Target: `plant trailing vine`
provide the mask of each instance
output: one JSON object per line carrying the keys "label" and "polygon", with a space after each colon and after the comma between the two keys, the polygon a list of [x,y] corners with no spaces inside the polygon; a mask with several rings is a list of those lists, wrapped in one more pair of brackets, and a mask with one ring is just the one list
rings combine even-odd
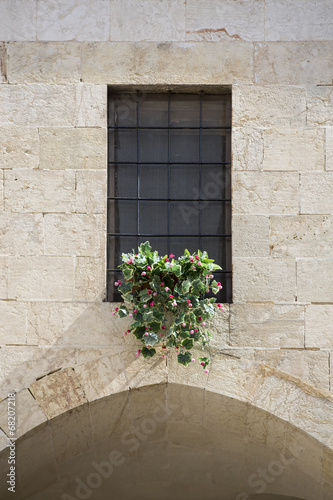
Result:
{"label": "plant trailing vine", "polygon": [[[142,354],[145,358],[155,356],[157,347],[162,347],[162,356],[165,357],[168,348],[176,348],[178,362],[185,366],[194,361],[191,351],[195,344],[200,344],[204,350],[212,336],[206,328],[206,321],[210,320],[215,314],[216,310],[215,306],[216,298],[205,298],[205,294],[211,291],[215,294],[222,288],[221,283],[212,280],[214,271],[222,269],[213,260],[208,258],[207,252],[199,252],[192,254],[186,249],[184,255],[176,260],[174,255],[160,257],[157,251],[152,251],[148,241],[140,245],[137,253],[122,254],[123,263],[119,266],[125,279],[117,281],[115,285],[119,290],[125,302],[115,309],[120,318],[128,316],[134,319],[129,328],[124,334],[131,333],[145,345],[137,351],[136,356]],[[209,356],[201,356],[199,360],[204,370],[208,373]]]}

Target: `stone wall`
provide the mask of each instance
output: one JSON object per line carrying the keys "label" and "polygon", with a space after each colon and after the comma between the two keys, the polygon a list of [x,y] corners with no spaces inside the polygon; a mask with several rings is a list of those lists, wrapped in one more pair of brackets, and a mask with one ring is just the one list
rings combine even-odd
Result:
{"label": "stone wall", "polygon": [[[333,278],[333,17],[331,0],[67,0],[1,0],[0,5],[0,330],[1,398],[5,398],[9,389],[21,390],[52,371],[81,365],[116,353],[134,353],[132,340],[120,337],[124,325],[111,317],[112,304],[102,302],[105,295],[105,258],[107,151],[106,117],[108,85],[191,85],[228,85],[232,87],[233,112],[233,303],[214,325],[213,349],[216,353],[268,365],[296,381],[326,391],[331,391],[333,367]],[[195,377],[196,366],[188,367]]]}

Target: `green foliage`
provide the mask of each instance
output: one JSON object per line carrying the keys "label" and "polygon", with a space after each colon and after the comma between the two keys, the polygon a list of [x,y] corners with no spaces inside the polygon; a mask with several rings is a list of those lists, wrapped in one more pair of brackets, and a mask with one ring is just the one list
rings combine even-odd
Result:
{"label": "green foliage", "polygon": [[[197,343],[204,348],[208,343],[211,336],[205,327],[205,322],[211,319],[216,311],[214,304],[216,298],[205,298],[206,291],[212,291],[215,295],[222,286],[213,279],[212,272],[221,269],[206,253],[199,250],[196,254],[191,254],[188,250],[184,250],[184,255],[176,259],[174,255],[160,257],[157,251],[153,251],[148,241],[139,246],[137,253],[122,254],[123,263],[119,266],[122,271],[124,279],[116,284],[125,302],[117,310],[120,317],[130,316],[133,320],[129,329],[144,345],[141,352],[144,357],[153,357],[156,353],[155,347],[177,348],[177,357],[180,364],[187,366],[192,360],[191,350]],[[202,366],[206,368],[209,362],[209,357],[200,358]]]}

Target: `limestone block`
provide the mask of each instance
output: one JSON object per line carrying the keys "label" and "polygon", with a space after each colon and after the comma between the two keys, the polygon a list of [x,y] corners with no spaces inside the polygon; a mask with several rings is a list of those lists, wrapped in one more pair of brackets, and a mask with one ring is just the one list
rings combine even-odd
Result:
{"label": "limestone block", "polygon": [[196,347],[192,351],[193,359],[197,360],[194,362],[189,364],[186,368],[182,365],[178,363],[177,356],[175,352],[170,352],[168,355],[167,366],[168,370],[167,377],[168,384],[177,384],[185,386],[192,386],[201,388],[205,388],[207,384],[208,376],[199,364],[199,357],[204,355],[201,348],[200,349]]}
{"label": "limestone block", "polygon": [[109,0],[68,0],[59,4],[58,0],[39,0],[38,5],[37,30],[37,40],[66,41],[76,40],[81,41],[101,41],[108,40],[109,34],[109,22],[110,18],[109,5]]}
{"label": "limestone block", "polygon": [[8,259],[9,258],[0,256],[0,299],[7,299],[8,295]]}
{"label": "limestone block", "polygon": [[300,192],[300,198],[301,214],[322,214],[333,215],[333,198],[332,194],[333,190],[333,172],[320,172],[316,173],[301,173]]}
{"label": "limestone block", "polygon": [[333,40],[333,24],[331,12],[331,4],[330,0],[323,0],[319,3],[312,0],[279,0],[277,3],[276,0],[266,0],[265,19],[265,40],[270,41],[289,40],[293,41],[312,40]]}
{"label": "limestone block", "polygon": [[291,348],[300,347],[304,347],[304,307],[293,305],[282,305],[249,303],[247,304],[234,304],[230,305],[230,345],[238,347]]}
{"label": "limestone block", "polygon": [[254,170],[252,171],[262,170],[263,162],[263,131],[260,129],[248,127],[244,126],[245,127],[235,127],[232,131],[232,136],[233,166],[234,170]]}
{"label": "limestone block", "polygon": [[296,266],[294,260],[282,259],[275,260],[270,258],[240,258],[234,257],[233,262],[234,275],[233,278],[233,297],[235,302],[252,301],[273,301],[294,302],[296,295]]}
{"label": "limestone block", "polygon": [[27,334],[27,304],[22,302],[8,301],[0,301],[0,344],[25,344],[27,340],[26,336]]}
{"label": "limestone block", "polygon": [[0,169],[0,212],[4,211],[4,171]]}
{"label": "limestone block", "polygon": [[256,44],[255,51],[255,82],[261,84],[285,85],[326,84],[331,82],[332,78],[333,64],[331,55],[333,48],[332,42],[315,42],[314,41],[301,43],[290,42],[280,43],[262,43]]}
{"label": "limestone block", "polygon": [[276,258],[299,258],[304,257],[333,258],[333,216],[304,215],[297,216],[270,216],[270,237],[271,255]]}
{"label": "limestone block", "polygon": [[326,158],[326,170],[333,170],[333,128],[327,128],[326,131],[326,142],[325,140],[326,150],[325,154]]}
{"label": "limestone block", "polygon": [[196,43],[121,43],[91,43],[83,44],[82,51],[82,73],[84,82],[112,84],[194,84],[231,84],[236,81],[253,82],[253,49],[252,44],[237,40],[232,43],[226,42],[212,43],[208,42]]}
{"label": "limestone block", "polygon": [[[74,125],[77,127],[107,127],[107,85],[83,85],[81,84],[76,86],[75,105],[75,110]],[[103,152],[105,151],[105,147],[103,147]]]}
{"label": "limestone block", "polygon": [[324,305],[314,304],[312,305],[308,305],[305,310],[305,346],[308,348],[326,348],[333,349],[333,305]]}
{"label": "limestone block", "polygon": [[80,53],[80,44],[73,42],[69,44],[65,43],[57,43],[35,42],[31,43],[21,42],[14,42],[9,44],[8,53],[8,78],[9,82],[18,84],[23,83],[75,83],[79,82],[81,74],[80,73],[81,60]]}
{"label": "limestone block", "polygon": [[5,198],[6,210],[13,212],[70,212],[74,210],[75,204],[75,171],[35,171],[20,169],[22,170],[5,171],[5,181],[6,185]]}
{"label": "limestone block", "polygon": [[144,359],[143,356],[136,358],[134,348],[133,350],[126,352],[120,354],[125,370],[127,380],[129,388],[139,388],[148,385],[159,384],[163,384],[167,382],[167,369],[166,360],[156,356],[154,358]]}
{"label": "limestone block", "polygon": [[252,0],[248,1],[238,0],[237,1],[229,0],[221,2],[220,0],[188,0],[186,6],[186,39],[198,41],[205,40],[228,40],[241,39],[251,41],[257,41],[264,40],[264,3],[260,0]]}
{"label": "limestone block", "polygon": [[38,168],[39,143],[38,136],[38,129],[17,127],[2,127],[0,130],[1,141],[0,148],[0,168]]}
{"label": "limestone block", "polygon": [[306,98],[305,89],[301,88],[282,86],[237,85],[233,87],[233,127],[240,127],[244,125],[256,127],[268,127],[293,128],[304,127],[306,124]]}
{"label": "limestone block", "polygon": [[232,221],[232,246],[233,248],[232,255],[236,257],[269,257],[270,253],[269,248],[269,219],[267,216],[247,215],[234,215]]}
{"label": "limestone block", "polygon": [[[47,420],[45,415],[29,391],[26,389],[16,394],[15,399],[16,427],[15,437],[18,438],[30,430],[39,425]],[[7,430],[7,420],[8,400],[6,399],[0,403],[0,425],[2,429]]]}
{"label": "limestone block", "polygon": [[333,451],[325,447],[323,453],[323,479],[331,484],[331,487],[333,484]]}
{"label": "limestone block", "polygon": [[128,383],[123,368],[123,364],[118,354],[110,357],[103,357],[103,358],[84,365],[79,365],[74,368],[86,396],[90,402],[117,392],[121,392],[128,389]]}
{"label": "limestone block", "polygon": [[209,344],[211,349],[218,350],[225,347],[229,345],[229,304],[223,304],[221,309],[217,309],[217,311],[214,317],[207,326],[209,332],[211,333],[212,337]]}
{"label": "limestone block", "polygon": [[106,169],[106,149],[107,144],[106,129],[98,128],[40,128],[40,169],[56,169],[60,170],[64,169]]}
{"label": "limestone block", "polygon": [[36,40],[36,12],[37,8],[35,0],[3,0],[0,4],[0,40],[7,41],[17,40],[21,41]]}
{"label": "limestone block", "polygon": [[71,85],[50,85],[34,84],[24,85],[19,84],[17,85],[0,85],[0,126],[60,126],[65,127],[74,125],[75,91],[75,86]]}
{"label": "limestone block", "polygon": [[75,211],[79,213],[86,213],[93,214],[95,213],[106,214],[107,208],[107,168],[103,170],[92,170],[76,171],[76,200]]}
{"label": "limestone block", "polygon": [[136,41],[140,42],[145,41],[185,41],[185,2],[180,2],[177,0],[161,0],[157,2],[154,0],[146,0],[143,2],[138,2],[134,0],[111,0],[111,13],[110,40],[119,42],[130,41]]}
{"label": "limestone block", "polygon": [[98,256],[99,257],[103,256],[105,252],[105,243],[106,221],[104,215],[70,214],[45,214],[44,221],[45,253],[48,255]]}
{"label": "limestone block", "polygon": [[77,300],[97,300],[95,299],[104,300],[106,293],[106,287],[105,258],[87,257],[77,257],[75,260],[75,282],[74,299]]}
{"label": "limestone block", "polygon": [[288,214],[297,214],[299,209],[298,202],[299,174],[295,172],[286,173],[272,172],[234,172],[233,179],[233,214],[259,215]]}
{"label": "limestone block", "polygon": [[326,126],[330,127],[333,126],[333,91],[332,86],[310,86],[307,90],[307,125],[311,127],[312,126]]}
{"label": "limestone block", "polygon": [[0,213],[0,255],[41,255],[43,252],[43,218],[42,214],[18,214]]}
{"label": "limestone block", "polygon": [[333,259],[324,259],[309,258],[307,259],[299,259],[297,262],[297,296],[299,301],[310,302],[316,302],[329,303],[333,302]]}
{"label": "limestone block", "polygon": [[264,147],[263,170],[292,171],[297,171],[324,170],[324,131],[319,129],[285,129],[281,130],[264,130]]}
{"label": "limestone block", "polygon": [[13,299],[26,300],[72,300],[73,296],[74,270],[74,259],[70,257],[37,256],[39,257],[8,257],[8,298]]}
{"label": "limestone block", "polygon": [[0,83],[3,83],[7,82],[7,52],[5,43],[0,43]]}
{"label": "limestone block", "polygon": [[87,402],[85,395],[78,379],[73,369],[71,368],[67,368],[42,378],[31,385],[29,389],[39,404],[39,405],[45,414],[49,419]]}
{"label": "limestone block", "polygon": [[0,428],[0,452],[6,448],[8,444],[9,441],[7,436]]}

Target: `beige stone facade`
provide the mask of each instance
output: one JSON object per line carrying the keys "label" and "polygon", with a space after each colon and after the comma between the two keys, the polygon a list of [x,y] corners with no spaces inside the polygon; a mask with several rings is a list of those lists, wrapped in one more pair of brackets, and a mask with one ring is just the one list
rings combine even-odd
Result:
{"label": "beige stone facade", "polygon": [[[267,483],[262,500],[298,498],[309,500],[332,500],[333,496],[333,11],[330,0],[17,0],[0,0],[0,400],[0,445],[7,446],[6,409],[8,392],[14,388],[19,394],[19,436],[32,431],[22,443],[22,450],[35,435],[49,461],[44,480],[36,487],[25,470],[19,499],[52,500],[61,498],[61,487],[52,485],[59,476],[74,496],[66,470],[75,469],[75,456],[88,449],[86,458],[88,474],[92,448],[98,451],[102,438],[85,412],[99,418],[102,405],[109,413],[113,399],[127,410],[123,428],[114,417],[114,437],[139,422],[143,408],[134,398],[177,400],[176,394],[181,394],[182,402],[153,447],[149,440],[137,454],[153,467],[157,447],[167,462],[178,461],[175,450],[180,447],[185,462],[189,436],[185,426],[188,413],[194,419],[191,443],[196,442],[209,464],[187,498],[171,493],[174,499],[203,497],[204,473],[210,474],[211,498],[224,498],[228,500],[260,499],[247,482],[251,474],[286,451],[289,435],[303,443],[304,453],[272,483]],[[135,359],[136,340],[121,336],[127,321],[113,318],[114,304],[105,303],[107,152],[107,85],[148,85],[163,89],[169,86],[229,86],[232,93],[232,219],[233,301],[213,323],[212,367],[208,377],[190,365],[186,371],[172,359],[153,363]],[[222,475],[231,463],[223,461],[221,443],[228,437],[217,430],[220,424],[236,435],[226,448],[240,465],[240,487],[235,480],[223,484]],[[83,433],[71,450],[59,428],[74,433],[76,417]],[[158,479],[149,498],[140,481],[135,499],[158,498]],[[131,481],[124,471],[114,489],[116,498],[131,498],[120,490],[121,481]],[[234,408],[237,425],[227,414],[216,420],[221,408]],[[93,498],[105,500],[108,491],[104,484]],[[207,418],[221,447],[217,453]],[[186,484],[192,474],[180,466]],[[167,452],[163,452],[172,434],[175,438]],[[168,484],[167,476],[161,474],[160,485]],[[210,461],[214,449],[218,460]],[[43,467],[36,457],[36,467]]]}

